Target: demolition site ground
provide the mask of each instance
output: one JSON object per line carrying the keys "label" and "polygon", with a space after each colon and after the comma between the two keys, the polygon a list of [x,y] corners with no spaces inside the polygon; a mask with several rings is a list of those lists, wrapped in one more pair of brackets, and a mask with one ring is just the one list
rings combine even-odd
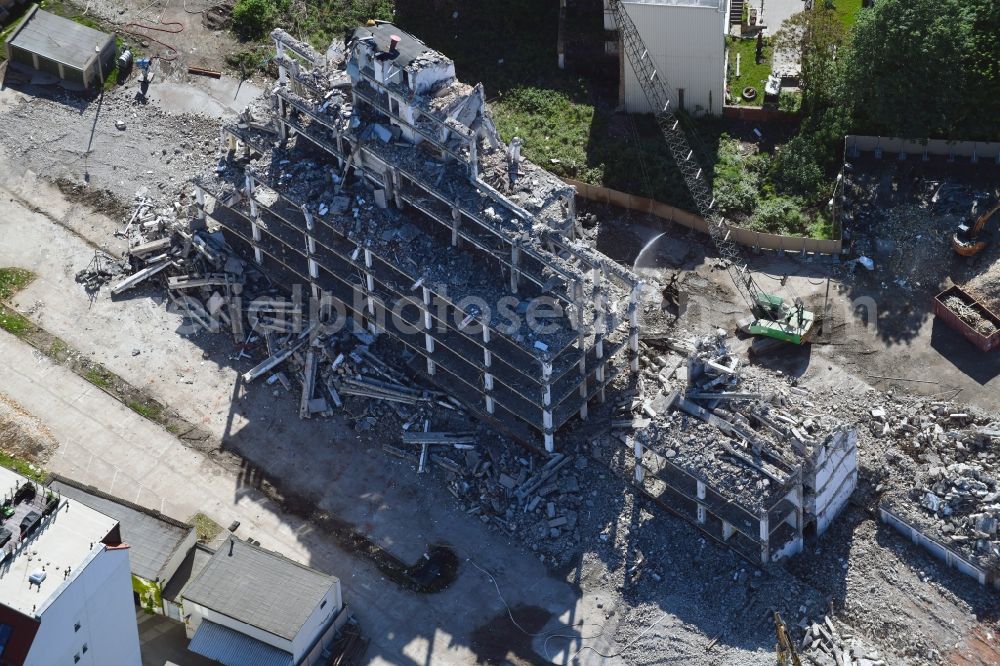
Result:
{"label": "demolition site ground", "polygon": [[[237,534],[342,578],[345,598],[371,643],[363,660],[372,663],[591,663],[774,664],[774,611],[780,612],[808,664],[992,664],[1000,661],[997,593],[938,561],[880,519],[882,507],[986,568],[997,529],[992,507],[1000,492],[999,358],[978,351],[932,315],[931,298],[951,282],[971,285],[985,302],[1000,295],[1000,243],[970,262],[953,255],[949,236],[977,198],[997,195],[998,170],[857,159],[848,176],[851,220],[842,258],[746,253],[768,291],[802,299],[810,310],[825,313],[822,332],[809,346],[780,348],[749,359],[750,340],[731,335],[747,311],[705,236],[620,210],[579,203],[582,240],[655,285],[674,285],[672,298],[648,293],[642,302],[638,381],[661,399],[658,412],[619,381],[604,404],[559,432],[554,456],[513,443],[408,370],[401,345],[344,332],[331,337],[323,371],[344,395],[342,409],[326,402],[303,419],[297,366],[250,382],[243,376],[271,355],[266,341],[236,345],[228,331],[203,331],[155,279],[112,297],[110,287],[125,277],[130,244],[122,231],[140,201],[181,218],[194,201],[189,180],[217,164],[221,151],[220,118],[231,121],[263,92],[245,81],[195,79],[172,67],[151,87],[149,103],[137,103],[135,82],[92,99],[8,77],[0,95],[0,267],[27,268],[35,278],[5,304],[30,323],[31,334],[0,332],[0,433],[6,452],[185,521],[202,512],[223,526],[239,519]],[[857,430],[857,488],[824,535],[805,537],[801,553],[765,565],[703,533],[637,487],[629,444],[642,433],[666,457],[709,446],[720,434],[673,406],[686,385],[686,356],[719,329],[730,333],[724,358],[739,361],[739,390],[752,391],[801,433],[828,416]],[[465,446],[421,460],[420,429]],[[350,196],[371,199],[361,182],[351,182]],[[207,252],[231,253],[222,240]],[[870,257],[874,271],[855,261]]]}

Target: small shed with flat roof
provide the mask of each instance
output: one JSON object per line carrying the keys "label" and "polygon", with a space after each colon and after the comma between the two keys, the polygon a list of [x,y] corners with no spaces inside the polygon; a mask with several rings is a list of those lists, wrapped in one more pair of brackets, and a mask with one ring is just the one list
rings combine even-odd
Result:
{"label": "small shed with flat roof", "polygon": [[100,88],[104,76],[113,69],[116,56],[116,44],[114,35],[105,33],[45,11],[34,5],[27,13],[19,25],[6,41],[6,54],[9,62],[19,64],[89,88]]}

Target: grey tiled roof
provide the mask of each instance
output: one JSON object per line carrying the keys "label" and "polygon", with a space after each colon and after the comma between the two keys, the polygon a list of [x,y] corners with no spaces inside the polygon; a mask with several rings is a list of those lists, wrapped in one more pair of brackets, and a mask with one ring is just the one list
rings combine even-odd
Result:
{"label": "grey tiled roof", "polygon": [[132,573],[147,580],[154,581],[165,577],[164,569],[176,551],[195,528],[163,515],[158,512],[107,494],[99,490],[56,475],[49,487],[64,496],[77,501],[117,520],[120,524],[122,540],[130,545],[129,556]]}
{"label": "grey tiled roof", "polygon": [[113,36],[39,9],[30,16],[25,24],[15,32],[11,39],[12,44],[33,53],[78,69],[83,69],[95,54],[95,47],[100,47],[101,51]]}
{"label": "grey tiled roof", "polygon": [[220,545],[217,551],[198,576],[184,589],[183,598],[282,638],[293,639],[330,589],[339,582],[337,578],[320,572],[234,537],[230,537]]}

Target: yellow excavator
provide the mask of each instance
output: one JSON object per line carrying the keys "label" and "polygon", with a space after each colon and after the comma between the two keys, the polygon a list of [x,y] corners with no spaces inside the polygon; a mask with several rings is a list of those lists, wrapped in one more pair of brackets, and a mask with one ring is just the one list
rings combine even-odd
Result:
{"label": "yellow excavator", "polygon": [[979,216],[971,228],[968,224],[963,222],[953,236],[952,242],[955,252],[963,256],[974,256],[983,250],[989,242],[989,233],[983,231],[987,224],[1000,209],[1000,202]]}
{"label": "yellow excavator", "polygon": [[775,610],[774,617],[776,628],[777,641],[776,646],[777,659],[780,666],[803,666],[800,660],[786,626],[779,613]]}

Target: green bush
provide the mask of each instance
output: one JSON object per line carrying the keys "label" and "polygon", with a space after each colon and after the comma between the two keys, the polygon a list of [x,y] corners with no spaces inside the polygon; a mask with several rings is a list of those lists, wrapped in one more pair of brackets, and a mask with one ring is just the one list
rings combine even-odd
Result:
{"label": "green bush", "polygon": [[233,29],[241,39],[254,40],[259,39],[265,35],[273,28],[279,10],[271,0],[238,0],[233,8],[232,17]]}
{"label": "green bush", "polygon": [[750,219],[748,228],[757,231],[790,235],[803,234],[811,221],[803,210],[801,201],[794,197],[774,196],[760,202]]}
{"label": "green bush", "polygon": [[800,134],[794,137],[777,151],[773,164],[772,179],[777,189],[794,194],[806,196],[815,194],[825,185],[826,181],[823,165],[825,158],[824,146],[819,145],[814,136],[809,134]]}
{"label": "green bush", "polygon": [[723,135],[720,139],[718,157],[715,167],[715,176],[713,186],[713,192],[717,208],[722,215],[729,217],[743,217],[751,214],[757,205],[763,177],[767,173],[769,166],[769,157],[762,153],[744,153],[740,142]]}

